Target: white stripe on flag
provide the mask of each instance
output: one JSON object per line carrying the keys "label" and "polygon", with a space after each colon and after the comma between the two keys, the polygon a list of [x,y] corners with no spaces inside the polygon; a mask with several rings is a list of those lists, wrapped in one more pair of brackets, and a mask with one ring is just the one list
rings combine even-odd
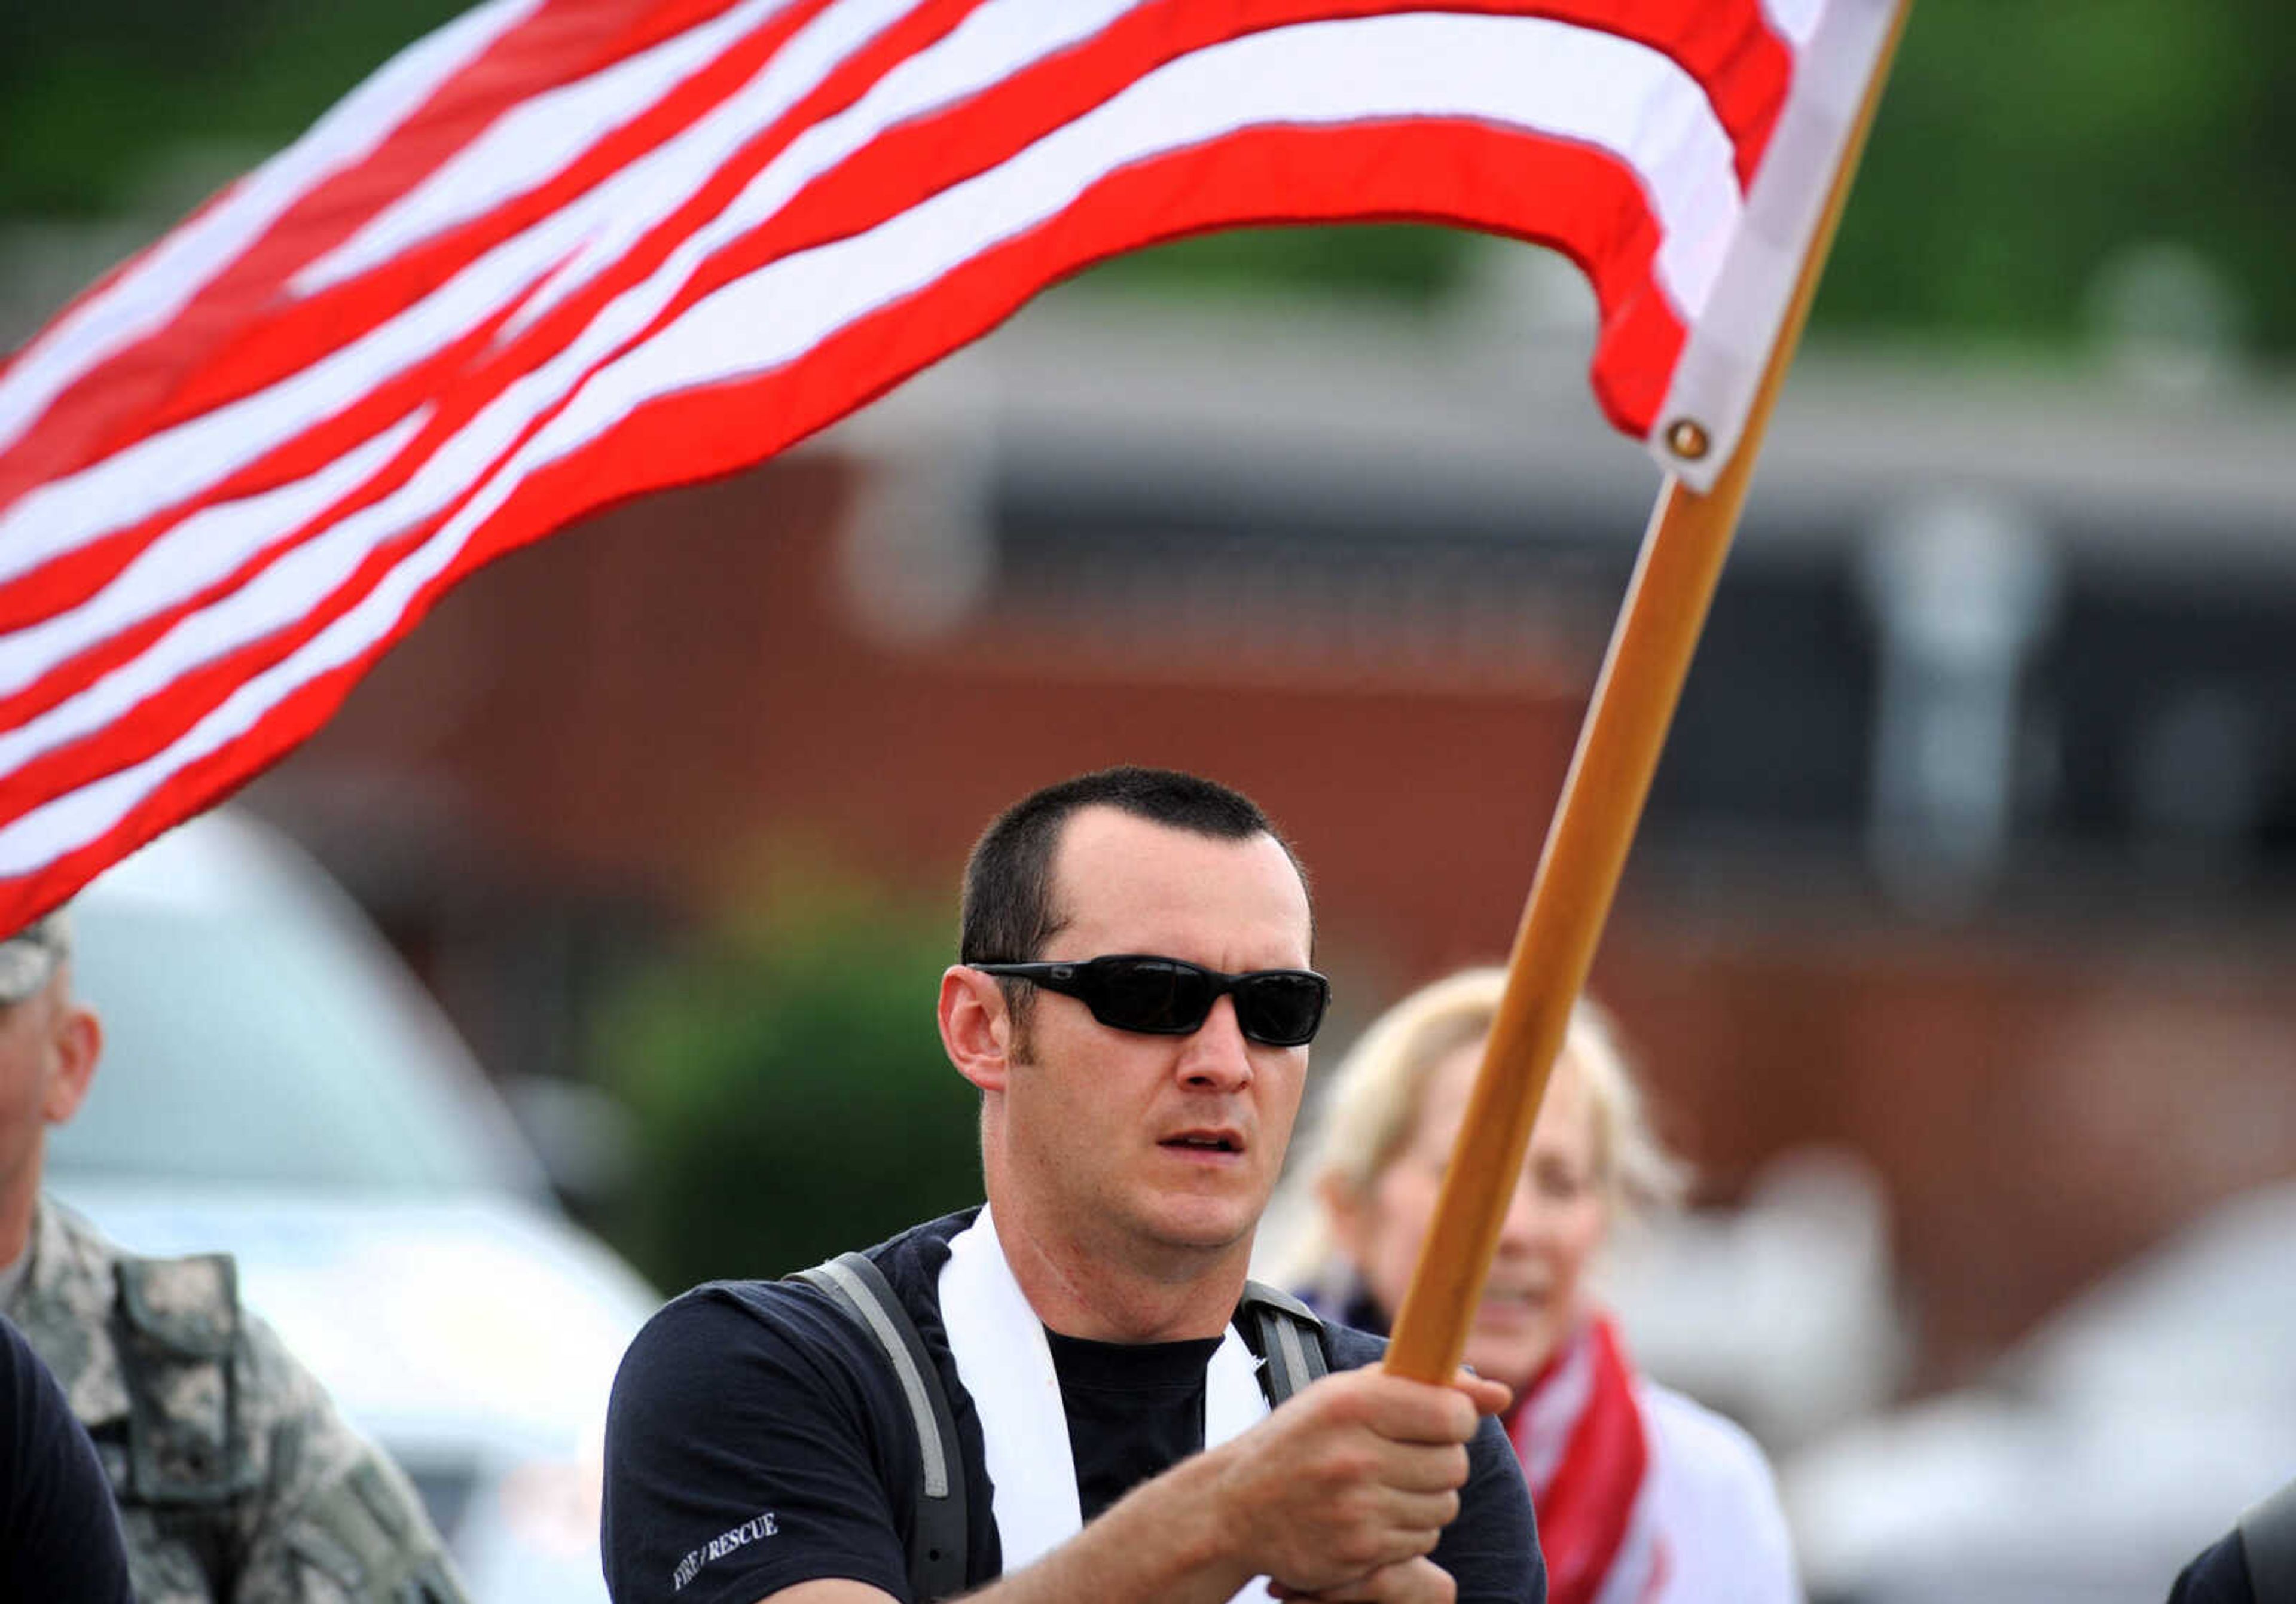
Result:
{"label": "white stripe on flag", "polygon": [[399,425],[325,465],[321,471],[255,495],[206,507],[168,531],[136,555],[110,584],[80,605],[0,637],[0,696],[13,695],[53,667],[122,631],[180,604],[184,598],[221,580],[266,546],[301,527],[379,471],[414,436],[433,410],[426,405]]}
{"label": "white stripe on flag", "polygon": [[[998,86],[1041,61],[1092,39],[1144,0],[1070,0],[1054,9],[1038,0],[988,0],[939,41],[902,61],[848,109],[807,127],[748,183],[722,224],[704,226],[703,237],[713,245],[769,219],[808,186],[887,131]],[[604,209],[607,230],[594,237],[505,325],[504,337],[512,336],[613,260],[641,233],[665,219],[701,181],[684,175],[697,167],[710,172],[781,109],[767,112],[743,105],[729,107],[696,133],[703,151],[667,149],[614,178],[615,201]],[[669,189],[671,172],[681,188]]]}
{"label": "white stripe on flag", "polygon": [[[164,508],[195,499],[209,487],[348,406],[515,302],[603,225],[603,207],[594,194],[546,216],[490,250],[405,310],[276,384],[133,445],[78,473],[39,486],[0,513],[0,581],[6,581],[113,530],[142,521]],[[839,59],[785,50],[752,81],[750,115],[768,119],[800,99]],[[858,49],[872,35],[824,29],[824,41]],[[880,27],[901,8],[899,0],[869,0]],[[685,175],[689,191],[708,175]]]}
{"label": "white stripe on flag", "polygon": [[119,823],[144,798],[176,774],[255,728],[259,721],[308,682],[348,662],[388,633],[423,583],[442,572],[462,544],[460,536],[430,540],[390,574],[354,608],[290,657],[248,681],[178,740],[152,757],[29,811],[0,830],[0,877],[21,877],[92,841]]}
{"label": "white stripe on flag", "polygon": [[[423,181],[291,281],[297,293],[311,294],[388,262],[409,248],[496,209],[548,182],[611,131],[660,102],[677,84],[716,60],[742,37],[784,9],[791,0],[751,0],[585,78],[517,102]],[[864,8],[881,13],[908,10],[906,0],[874,0]],[[857,9],[850,4],[832,9],[840,12]]]}
{"label": "white stripe on flag", "polygon": [[397,374],[493,315],[533,283],[542,263],[571,249],[581,219],[557,213],[524,236],[474,263],[406,312],[272,387],[135,443],[75,475],[40,485],[0,513],[0,580],[8,580],[119,528],[134,526],[163,509],[196,499],[233,473],[342,412]]}
{"label": "white stripe on flag", "polygon": [[586,383],[576,401],[535,443],[556,456],[578,447],[646,401],[700,385],[764,372],[800,356],[847,324],[926,286],[983,250],[1054,216],[1094,183],[1123,167],[1257,126],[1327,126],[1398,117],[1474,119],[1610,150],[1641,172],[1665,232],[1658,277],[1687,321],[1702,308],[1739,210],[1731,144],[1698,84],[1667,57],[1637,44],[1542,19],[1411,14],[1298,25],[1226,42],[1172,61],[1015,157],[864,233],[775,261],[718,291]]}
{"label": "white stripe on flag", "polygon": [[[1895,0],[1833,0],[1796,65],[1794,83],[1747,200],[1746,214],[1718,275],[1710,314],[1691,326],[1652,429],[1649,449],[1659,462],[1697,491],[1708,490],[1737,451],[1754,395],[1766,371],[1838,168],[1893,22]],[[1699,462],[1678,461],[1667,446],[1666,433],[1676,419],[1699,421],[1709,431],[1709,450]]]}
{"label": "white stripe on flag", "polygon": [[1797,53],[1808,43],[1825,11],[1828,0],[1761,0],[1762,9],[1774,32],[1791,45]]}
{"label": "white stripe on flag", "polygon": [[[0,582],[184,501],[327,418],[535,290],[537,281],[614,233],[634,236],[682,206],[750,135],[787,111],[908,8],[913,0],[867,0],[825,12],[805,27],[726,105],[603,186],[499,244],[424,298],[344,347],[274,386],[135,444],[79,473],[37,487],[0,514]],[[768,217],[810,181],[892,124],[985,86],[1088,35],[1083,25],[1128,9],[1137,0],[1096,0],[1064,13],[1078,24],[1019,35],[1011,25],[958,31],[902,66],[899,82],[808,132],[754,178],[733,213],[700,229],[637,293],[644,300],[608,308],[578,344],[594,359],[641,330],[711,250]],[[1027,0],[1020,20],[1042,20],[1042,4]],[[551,287],[562,296],[571,284],[562,274]]]}
{"label": "white stripe on flag", "polygon": [[442,84],[543,4],[543,0],[493,0],[409,46],[332,110],[295,143],[246,177],[210,208],[171,233],[116,282],[66,315],[25,350],[0,380],[0,452],[14,443],[59,394],[108,356],[160,328],[307,192],[375,149]]}

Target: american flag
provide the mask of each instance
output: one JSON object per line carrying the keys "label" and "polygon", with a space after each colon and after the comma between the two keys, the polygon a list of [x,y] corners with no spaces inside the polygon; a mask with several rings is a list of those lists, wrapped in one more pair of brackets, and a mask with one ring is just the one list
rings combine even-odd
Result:
{"label": "american flag", "polygon": [[1470,227],[1555,247],[1586,270],[1600,308],[1592,384],[1603,412],[1695,486],[1727,458],[1888,23],[1893,0],[492,0],[403,52],[291,145],[78,298],[0,372],[0,930],[60,903],[111,862],[241,785],[318,727],[371,663],[472,569],[613,500],[758,463],[993,327],[1046,284],[1113,254],[1190,233],[1255,224],[1409,219]]}

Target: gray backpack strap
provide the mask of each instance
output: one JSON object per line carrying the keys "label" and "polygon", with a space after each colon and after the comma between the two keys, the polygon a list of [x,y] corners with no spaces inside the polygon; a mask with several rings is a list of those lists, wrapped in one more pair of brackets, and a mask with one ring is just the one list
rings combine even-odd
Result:
{"label": "gray backpack strap", "polygon": [[2252,1593],[2259,1604],[2277,1604],[2283,1600],[2296,1600],[2296,1480],[2292,1480],[2243,1512],[2237,1524],[2241,1544],[2249,1569]]}
{"label": "gray backpack strap", "polygon": [[1329,1371],[1323,1322],[1302,1301],[1254,1280],[1247,1282],[1235,1321],[1250,1349],[1262,1360],[1261,1382],[1272,1409]]}
{"label": "gray backpack strap", "polygon": [[954,1416],[938,1371],[911,1317],[877,1266],[862,1253],[847,1253],[793,1276],[822,1290],[842,1313],[866,1332],[889,1363],[908,1408],[921,1465],[908,1559],[911,1585],[917,1604],[957,1595],[965,1588],[969,1555],[969,1530],[964,1461]]}

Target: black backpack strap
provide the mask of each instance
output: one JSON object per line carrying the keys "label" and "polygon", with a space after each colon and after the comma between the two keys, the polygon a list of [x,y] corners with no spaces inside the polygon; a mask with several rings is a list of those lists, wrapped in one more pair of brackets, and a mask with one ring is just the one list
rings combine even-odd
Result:
{"label": "black backpack strap", "polygon": [[2237,1522],[2241,1546],[2248,1566],[2253,1596],[2260,1604],[2279,1600],[2296,1600],[2296,1481],[2291,1481],[2243,1512]]}
{"label": "black backpack strap", "polygon": [[1256,1281],[1248,1281],[1234,1321],[1249,1348],[1264,1362],[1260,1371],[1261,1385],[1273,1409],[1330,1371],[1324,1322],[1300,1299]]}
{"label": "black backpack strap", "polygon": [[969,1531],[964,1461],[954,1415],[939,1375],[911,1317],[878,1267],[861,1253],[847,1253],[793,1276],[824,1292],[840,1311],[868,1334],[890,1365],[911,1415],[921,1469],[908,1559],[911,1584],[917,1604],[955,1596],[964,1590],[969,1558]]}

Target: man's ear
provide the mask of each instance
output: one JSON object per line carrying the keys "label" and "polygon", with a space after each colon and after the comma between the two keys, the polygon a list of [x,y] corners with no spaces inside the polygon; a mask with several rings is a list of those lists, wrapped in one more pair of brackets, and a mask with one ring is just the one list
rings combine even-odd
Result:
{"label": "man's ear", "polygon": [[953,965],[943,973],[939,998],[938,1024],[946,1053],[960,1074],[982,1092],[1003,1092],[1009,1077],[1013,1021],[997,978],[964,965]]}
{"label": "man's ear", "polygon": [[89,1089],[102,1052],[102,1034],[99,1018],[88,1009],[67,999],[59,1004],[49,1041],[51,1071],[42,1101],[43,1118],[50,1125],[62,1125],[74,1116]]}

